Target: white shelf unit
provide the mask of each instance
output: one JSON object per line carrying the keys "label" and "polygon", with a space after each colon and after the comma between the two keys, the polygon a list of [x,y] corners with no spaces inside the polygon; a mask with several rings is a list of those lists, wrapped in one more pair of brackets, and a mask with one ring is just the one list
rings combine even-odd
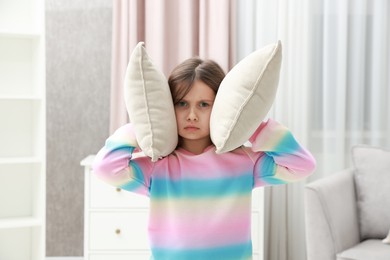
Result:
{"label": "white shelf unit", "polygon": [[45,63],[45,45],[44,0],[0,0],[0,125],[0,259],[15,260],[43,260],[45,256],[45,232],[46,150],[46,136]]}

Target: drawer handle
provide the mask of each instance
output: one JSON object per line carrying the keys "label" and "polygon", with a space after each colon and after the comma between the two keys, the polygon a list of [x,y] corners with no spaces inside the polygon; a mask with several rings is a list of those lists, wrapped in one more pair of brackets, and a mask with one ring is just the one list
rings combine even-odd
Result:
{"label": "drawer handle", "polygon": [[121,188],[116,188],[117,193],[118,192],[121,192]]}
{"label": "drawer handle", "polygon": [[118,236],[121,232],[121,230],[120,229],[116,229],[115,232]]}

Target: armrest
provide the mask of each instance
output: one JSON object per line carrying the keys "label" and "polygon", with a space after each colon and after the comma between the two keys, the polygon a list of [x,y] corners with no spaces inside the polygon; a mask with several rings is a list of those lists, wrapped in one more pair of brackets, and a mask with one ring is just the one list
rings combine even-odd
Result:
{"label": "armrest", "polygon": [[336,254],[360,242],[355,191],[353,173],[352,169],[345,169],[345,170],[335,173],[330,176],[309,184],[305,186],[305,215],[307,254],[307,260],[336,260]]}

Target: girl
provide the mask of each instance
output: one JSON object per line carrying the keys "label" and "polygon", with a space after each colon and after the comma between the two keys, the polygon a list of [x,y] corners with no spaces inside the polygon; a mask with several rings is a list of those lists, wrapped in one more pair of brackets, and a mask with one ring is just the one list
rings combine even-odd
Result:
{"label": "girl", "polygon": [[219,86],[225,75],[220,66],[213,61],[190,58],[174,69],[168,81],[171,91],[174,104],[179,138],[179,143],[175,151],[166,157],[154,163],[147,157],[132,158],[132,154],[137,145],[133,129],[131,124],[124,125],[108,138],[105,145],[98,153],[93,165],[93,170],[96,175],[108,183],[126,190],[149,196],[150,202],[149,234],[152,254],[152,260],[237,260],[252,259],[251,226],[251,193],[253,188],[286,183],[303,179],[314,170],[315,161],[311,154],[297,142],[288,129],[271,119],[261,124],[250,139],[252,147],[240,147],[228,153],[217,154],[210,138],[210,129],[209,122],[214,100]]}

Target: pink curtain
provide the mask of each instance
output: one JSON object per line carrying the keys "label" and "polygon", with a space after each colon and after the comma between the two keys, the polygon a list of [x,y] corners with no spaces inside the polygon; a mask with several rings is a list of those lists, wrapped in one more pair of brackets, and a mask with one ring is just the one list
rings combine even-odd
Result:
{"label": "pink curtain", "polygon": [[213,59],[219,63],[226,72],[235,64],[235,33],[236,15],[235,0],[168,0],[164,1],[146,0],[113,0],[113,37],[112,46],[110,131],[111,133],[120,126],[126,123],[128,119],[123,97],[123,82],[129,57],[133,49],[138,42],[143,41],[150,57],[164,73],[168,77],[172,69],[179,63],[188,58],[195,56]]}

